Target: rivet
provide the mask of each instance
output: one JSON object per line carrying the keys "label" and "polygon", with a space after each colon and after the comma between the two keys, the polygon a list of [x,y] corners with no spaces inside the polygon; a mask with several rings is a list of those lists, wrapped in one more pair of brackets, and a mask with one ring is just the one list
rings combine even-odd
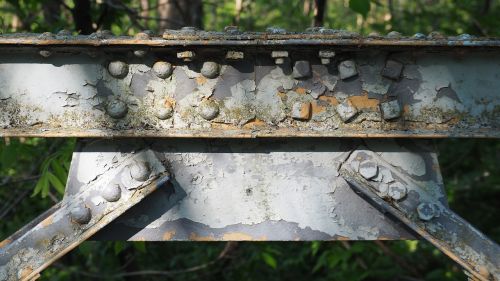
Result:
{"label": "rivet", "polygon": [[377,38],[377,37],[381,37],[381,34],[378,32],[372,32],[368,34],[368,37]]}
{"label": "rivet", "polygon": [[306,78],[311,76],[311,67],[309,61],[305,60],[301,60],[295,62],[292,73],[293,78],[298,79]]}
{"label": "rivet", "polygon": [[52,52],[47,50],[40,50],[39,52],[40,56],[44,57],[45,58],[50,57],[52,54]]}
{"label": "rivet", "polygon": [[398,80],[401,76],[403,69],[404,65],[400,62],[393,60],[389,59],[382,70],[381,75],[387,78],[394,80]]}
{"label": "rivet", "polygon": [[337,105],[335,109],[342,120],[343,122],[347,122],[355,116],[358,112],[357,108],[348,100],[345,100],[345,101]]}
{"label": "rivet", "polygon": [[113,184],[105,187],[101,194],[101,195],[106,201],[110,202],[114,202],[118,201],[121,197],[121,189],[119,185],[117,184]]}
{"label": "rivet", "polygon": [[117,99],[112,99],[107,103],[106,107],[106,111],[109,116],[113,118],[118,119],[122,118],[126,115],[128,111],[128,107],[126,103],[124,101]]}
{"label": "rivet", "polygon": [[92,39],[104,39],[109,38],[113,36],[113,33],[109,30],[99,30],[89,35],[89,38]]}
{"label": "rivet", "polygon": [[66,37],[66,36],[70,36],[73,34],[69,31],[64,29],[62,30],[60,30],[57,34],[57,36]]}
{"label": "rivet", "polygon": [[90,209],[83,205],[83,202],[82,205],[80,205],[76,206],[71,209],[69,214],[70,214],[71,221],[80,224],[86,224],[90,222],[91,218],[91,213]]}
{"label": "rivet", "polygon": [[293,119],[302,120],[306,120],[310,119],[311,115],[311,103],[309,102],[297,102],[293,104],[292,109],[291,115]]}
{"label": "rivet", "polygon": [[152,32],[148,30],[146,30],[141,32],[140,32],[134,35],[134,39],[139,40],[148,40],[152,37],[150,36]]}
{"label": "rivet", "polygon": [[400,105],[398,101],[396,100],[391,100],[393,101],[384,102],[380,103],[380,108],[382,115],[385,120],[389,120],[397,118],[401,116],[402,110]]}
{"label": "rivet", "polygon": [[41,34],[38,37],[38,39],[43,40],[47,40],[56,38],[55,37],[55,35],[53,33],[49,32],[45,32]]}
{"label": "rivet", "polygon": [[224,28],[224,32],[231,34],[240,34],[241,32],[238,27],[239,26],[225,26]]}
{"label": "rivet", "polygon": [[426,37],[426,35],[422,33],[415,33],[413,36],[414,39],[425,39]]}
{"label": "rivet", "polygon": [[436,210],[433,204],[428,202],[422,202],[424,203],[420,203],[417,208],[417,212],[420,219],[424,221],[429,221],[436,216]]}
{"label": "rivet", "polygon": [[200,71],[203,76],[207,78],[212,79],[218,76],[219,74],[219,68],[220,68],[218,63],[211,61],[208,61],[204,62]]}
{"label": "rivet", "polygon": [[206,120],[211,120],[215,118],[218,114],[219,112],[219,108],[215,101],[211,100],[205,100],[200,103],[199,108],[199,115]]}
{"label": "rivet", "polygon": [[155,114],[159,120],[165,120],[173,116],[173,107],[171,102],[165,99],[161,99],[157,104],[155,108],[156,109]]}
{"label": "rivet", "polygon": [[163,79],[170,77],[173,72],[173,67],[171,63],[163,61],[158,61],[154,63],[152,69],[155,75],[160,78]]}
{"label": "rivet", "polygon": [[377,176],[378,170],[378,166],[375,162],[367,160],[360,163],[359,169],[359,173],[366,179],[369,180]]}
{"label": "rivet", "polygon": [[148,52],[148,51],[144,49],[140,49],[138,50],[134,50],[133,53],[136,57],[142,58],[146,56]]}
{"label": "rivet", "polygon": [[444,39],[445,37],[441,33],[436,31],[432,31],[432,33],[431,31],[427,37],[430,39]]}
{"label": "rivet", "polygon": [[459,40],[470,40],[474,39],[474,36],[473,36],[469,34],[460,34],[458,37]]}
{"label": "rivet", "polygon": [[401,36],[403,35],[399,32],[395,31],[392,31],[387,34],[387,38],[395,39],[403,37]]}
{"label": "rivet", "polygon": [[128,66],[125,62],[121,61],[113,61],[109,63],[108,68],[108,72],[113,76],[117,78],[123,78],[128,74],[129,68],[128,70]]}
{"label": "rivet", "polygon": [[272,51],[271,56],[271,57],[275,59],[275,64],[279,65],[284,64],[285,60],[288,56],[288,51]]}
{"label": "rivet", "polygon": [[188,62],[192,61],[195,57],[196,56],[194,52],[192,51],[184,51],[182,52],[178,52],[177,54],[177,58],[181,59],[186,62]]}
{"label": "rivet", "polygon": [[151,170],[149,166],[146,162],[140,161],[136,161],[130,168],[130,176],[134,179],[138,181],[146,181],[149,177],[151,173]]}
{"label": "rivet", "polygon": [[266,28],[266,30],[267,33],[276,34],[282,34],[286,33],[286,29],[278,27],[270,27]]}
{"label": "rivet", "polygon": [[244,53],[239,51],[228,51],[226,54],[225,58],[228,59],[232,60],[236,60],[243,59],[244,57]]}
{"label": "rivet", "polygon": [[318,54],[318,56],[320,59],[322,64],[325,65],[330,64],[333,57],[335,57],[335,53],[334,51],[326,50],[320,50]]}
{"label": "rivet", "polygon": [[395,200],[399,200],[405,197],[407,192],[407,191],[406,187],[402,184],[398,182],[394,182],[389,185],[389,189],[388,194],[391,198]]}
{"label": "rivet", "polygon": [[338,69],[340,76],[341,79],[344,80],[355,76],[358,75],[358,74],[355,62],[352,60],[344,60],[346,61],[342,61],[338,66]]}
{"label": "rivet", "polygon": [[199,29],[195,27],[191,26],[185,26],[181,28],[180,31],[184,33],[194,33],[198,31],[199,31]]}

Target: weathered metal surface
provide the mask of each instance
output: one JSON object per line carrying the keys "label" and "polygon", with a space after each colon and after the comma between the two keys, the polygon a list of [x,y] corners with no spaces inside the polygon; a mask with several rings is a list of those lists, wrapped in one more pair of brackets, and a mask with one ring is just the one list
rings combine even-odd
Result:
{"label": "weathered metal surface", "polygon": [[[416,47],[394,50],[375,48],[346,50],[340,45],[330,45],[326,51],[320,43],[306,48],[278,47],[261,48],[241,47],[242,54],[226,58],[231,48],[201,46],[189,49],[179,42],[167,48],[154,48],[138,56],[130,46],[107,48],[59,49],[54,42],[47,58],[38,54],[41,49],[31,46],[6,48],[0,55],[0,136],[155,137],[208,137],[227,138],[315,136],[324,137],[500,137],[500,52],[479,47],[464,49],[458,47],[433,53]],[[74,40],[55,37],[62,44],[70,44]],[[287,57],[272,57],[274,52],[282,52]],[[327,51],[329,63],[324,64]]]}
{"label": "weathered metal surface", "polygon": [[[96,235],[93,239],[102,240],[308,240],[339,240],[414,239],[413,235],[402,226],[374,208],[355,194],[339,176],[338,169],[342,162],[363,143],[355,140],[322,139],[208,140],[175,140],[129,140],[113,141],[103,140],[101,148],[92,149],[106,154],[116,150],[124,152],[146,146],[155,153],[175,176],[171,182],[175,188],[158,190]],[[428,141],[392,140],[383,141],[366,141],[366,145],[419,183],[431,185],[436,200],[445,201],[436,155]],[[69,177],[70,184],[83,170],[74,170]],[[391,182],[389,174],[383,181]],[[76,155],[86,153],[77,151]]]}
{"label": "weathered metal surface", "polygon": [[[168,178],[168,173],[152,152],[148,150],[125,154],[115,153],[113,155],[89,152],[78,156],[72,162],[71,171],[79,170],[78,177],[73,179],[67,186],[67,191],[63,200],[58,204],[10,237],[0,243],[0,280],[34,280],[43,269],[88,238],[155,190],[165,186],[165,182]],[[139,174],[147,176],[136,177],[139,163],[148,163],[147,173],[139,167]],[[100,169],[93,169],[86,164],[92,164]],[[78,192],[69,192],[74,189],[78,185]]]}
{"label": "weathered metal surface", "polygon": [[[436,200],[433,184],[418,182],[393,167],[394,162],[389,162],[378,154],[371,151],[358,150],[351,154],[349,159],[342,165],[341,174],[349,183],[353,189],[384,212],[393,216],[412,229],[466,269],[476,280],[500,280],[500,247],[447,207],[442,201]],[[387,184],[376,177],[366,176],[367,172],[361,169],[360,163],[368,167],[378,175],[383,171],[390,171],[395,182]]]}

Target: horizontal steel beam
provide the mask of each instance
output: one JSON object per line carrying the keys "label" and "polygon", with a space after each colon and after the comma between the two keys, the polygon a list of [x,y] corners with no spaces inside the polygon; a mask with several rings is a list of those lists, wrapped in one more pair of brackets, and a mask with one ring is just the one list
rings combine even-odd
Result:
{"label": "horizontal steel beam", "polygon": [[[353,36],[330,34],[259,34],[269,40],[305,40],[309,46],[272,45],[268,47],[247,45],[237,47],[229,45],[212,46],[204,43],[209,36],[197,31],[165,34],[163,39],[152,39],[146,34],[130,38],[116,38],[100,39],[96,36],[81,40],[81,36],[60,35],[18,36],[3,36],[0,40],[0,47],[5,49],[0,55],[0,136],[153,137],[193,137],[228,138],[281,137],[500,137],[500,49],[497,41],[460,37],[456,42],[470,42],[469,47],[457,46],[436,51],[423,48],[445,39],[408,39],[404,42],[421,42],[405,49],[385,49],[360,43],[347,50],[344,44],[325,45],[320,41],[309,41],[311,36],[335,37],[342,41]],[[168,47],[151,48],[147,43],[156,40],[172,42]],[[247,35],[228,35],[225,42],[234,36],[241,39]],[[383,38],[393,43],[403,40]],[[354,37],[368,42],[373,39]],[[122,44],[110,44],[118,39]],[[199,45],[187,46],[196,41]]]}

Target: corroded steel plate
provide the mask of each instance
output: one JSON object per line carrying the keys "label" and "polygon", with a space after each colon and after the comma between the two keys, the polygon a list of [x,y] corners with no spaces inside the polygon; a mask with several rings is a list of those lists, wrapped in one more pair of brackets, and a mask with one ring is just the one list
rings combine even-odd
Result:
{"label": "corroded steel plate", "polygon": [[[401,140],[380,142],[376,140],[361,142],[351,140],[291,139],[269,140],[147,140],[142,142],[129,140],[117,141],[93,141],[81,147],[80,151],[75,153],[72,165],[78,168],[71,171],[68,184],[68,194],[77,193],[81,185],[78,179],[89,173],[88,166],[107,167],[106,161],[112,161],[115,155],[147,148],[152,150],[171,172],[173,189],[165,188],[156,191],[96,235],[94,239],[103,240],[300,240],[324,240],[341,239],[364,240],[387,239],[411,239],[415,238],[405,227],[379,211],[352,191],[338,173],[340,167],[353,151],[371,150],[377,153],[397,170],[427,188],[437,199],[446,204],[436,154],[426,141]],[[98,163],[88,163],[81,160],[87,153],[100,154]],[[380,180],[391,184],[397,177],[381,171]]]}

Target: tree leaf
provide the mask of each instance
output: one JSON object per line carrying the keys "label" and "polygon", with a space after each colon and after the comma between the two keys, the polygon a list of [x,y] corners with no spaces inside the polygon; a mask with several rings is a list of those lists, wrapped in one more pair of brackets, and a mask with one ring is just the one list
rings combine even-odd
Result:
{"label": "tree leaf", "polygon": [[55,188],[58,193],[63,194],[64,194],[65,187],[63,183],[51,172],[47,172],[47,178],[51,185]]}
{"label": "tree leaf", "polygon": [[275,258],[269,253],[265,252],[263,252],[262,255],[262,257],[265,263],[274,269],[278,268],[277,267],[277,262]]}
{"label": "tree leaf", "polygon": [[357,13],[361,14],[365,19],[367,15],[370,10],[370,0],[350,0],[349,3],[349,8]]}

